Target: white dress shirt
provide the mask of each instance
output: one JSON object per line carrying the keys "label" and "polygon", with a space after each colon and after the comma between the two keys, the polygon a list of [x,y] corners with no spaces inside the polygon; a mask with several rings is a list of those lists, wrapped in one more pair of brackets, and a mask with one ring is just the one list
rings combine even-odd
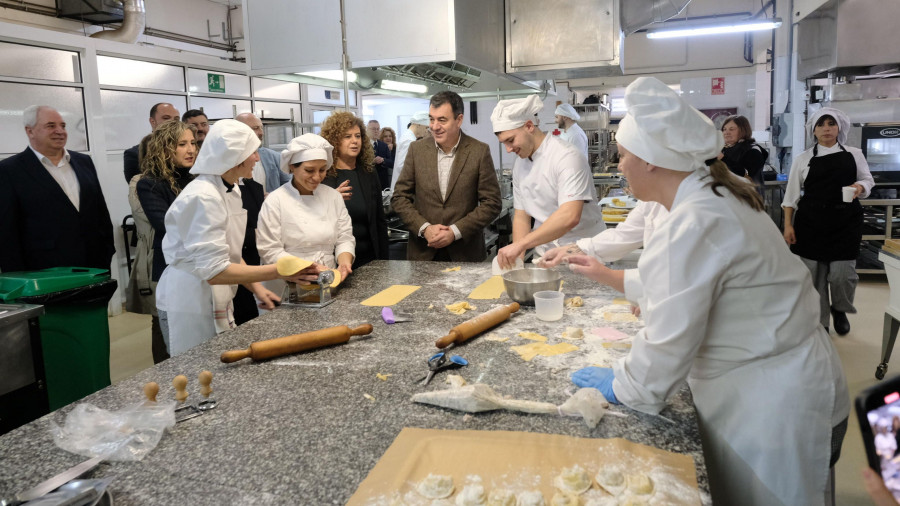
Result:
{"label": "white dress shirt", "polygon": [[72,203],[75,208],[80,211],[80,185],[76,174],[70,164],[71,156],[67,150],[64,150],[64,155],[58,164],[54,164],[48,157],[36,151],[33,147],[29,146],[45,168],[59,185]]}
{"label": "white dress shirt", "polygon": [[[439,186],[441,193],[442,199],[446,201],[446,195],[449,184],[449,180],[453,163],[461,138],[460,134],[456,143],[449,153],[445,153],[435,140],[435,145],[437,149],[437,166]],[[462,237],[461,233],[455,224],[451,224],[450,227],[454,234],[456,240],[460,240]],[[424,230],[432,223],[426,222],[419,228],[419,236],[423,238]]]}

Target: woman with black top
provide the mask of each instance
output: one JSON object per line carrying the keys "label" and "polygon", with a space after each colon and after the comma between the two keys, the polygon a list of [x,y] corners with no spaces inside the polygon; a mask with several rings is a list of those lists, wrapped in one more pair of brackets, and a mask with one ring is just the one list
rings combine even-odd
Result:
{"label": "woman with black top", "polygon": [[388,259],[387,228],[379,180],[373,167],[374,155],[372,140],[368,138],[365,126],[361,119],[348,112],[335,112],[322,125],[321,135],[334,147],[334,164],[328,171],[322,183],[338,190],[342,195],[352,221],[353,233],[356,242],[355,251],[356,255],[352,266],[354,270],[376,259]]}
{"label": "woman with black top", "polygon": [[[164,221],[165,215],[170,206],[180,192],[195,177],[188,172],[194,164],[198,150],[195,139],[196,127],[177,120],[171,120],[159,126],[149,137],[145,152],[141,160],[141,177],[137,182],[136,190],[140,204],[154,231],[153,244],[152,289],[155,293],[157,283],[167,265],[162,249],[162,242],[166,232]],[[154,305],[154,310],[152,314],[151,344],[154,363],[158,363],[170,357],[160,329],[159,318]]]}
{"label": "woman with black top", "polygon": [[722,150],[722,159],[728,167],[734,174],[749,179],[756,187],[762,197],[764,193],[763,169],[769,153],[756,143],[752,136],[752,130],[746,116],[730,116],[724,122],[721,129],[725,140],[725,146]]}

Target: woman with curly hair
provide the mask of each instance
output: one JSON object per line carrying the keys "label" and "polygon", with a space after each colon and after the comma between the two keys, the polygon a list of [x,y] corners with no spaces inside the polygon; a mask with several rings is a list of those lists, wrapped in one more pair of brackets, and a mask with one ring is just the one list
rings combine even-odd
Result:
{"label": "woman with curly hair", "polygon": [[[141,160],[141,174],[135,187],[140,209],[154,231],[151,239],[153,247],[150,291],[155,293],[157,284],[166,266],[166,262],[162,249],[162,242],[166,232],[164,222],[165,214],[176,197],[193,178],[189,171],[193,165],[198,151],[195,139],[196,127],[177,120],[172,120],[159,126],[150,136],[145,153]],[[154,302],[152,316],[152,349],[155,364],[169,357],[168,351],[159,328],[159,321]],[[135,208],[132,213],[137,216]]]}
{"label": "woman with curly hair", "polygon": [[352,266],[354,270],[375,259],[388,259],[387,228],[379,180],[374,168],[374,151],[372,141],[368,136],[363,121],[349,112],[335,112],[322,125],[321,135],[334,147],[334,165],[329,169],[323,183],[336,189],[341,193],[352,221],[353,233],[356,242],[355,251],[356,255]]}

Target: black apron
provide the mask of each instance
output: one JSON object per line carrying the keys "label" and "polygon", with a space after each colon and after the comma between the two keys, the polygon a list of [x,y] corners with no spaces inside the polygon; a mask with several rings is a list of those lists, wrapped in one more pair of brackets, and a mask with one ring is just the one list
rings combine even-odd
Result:
{"label": "black apron", "polygon": [[842,187],[854,184],[857,178],[856,163],[853,155],[839,145],[842,151],[817,158],[818,144],[809,163],[809,170],[804,183],[804,195],[799,201],[793,224],[797,242],[790,247],[791,251],[801,257],[816,261],[827,262],[843,260],[854,260],[858,257],[862,235],[863,214],[861,205],[858,199],[846,204],[842,198]]}

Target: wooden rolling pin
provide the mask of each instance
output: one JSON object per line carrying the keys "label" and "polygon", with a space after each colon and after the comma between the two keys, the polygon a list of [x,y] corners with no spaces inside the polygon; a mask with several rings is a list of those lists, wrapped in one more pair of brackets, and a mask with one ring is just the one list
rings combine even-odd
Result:
{"label": "wooden rolling pin", "polygon": [[254,362],[290,354],[331,345],[346,343],[353,335],[367,335],[373,331],[373,326],[368,323],[353,329],[347,326],[337,326],[273,339],[254,342],[248,349],[227,351],[221,355],[220,360],[225,363],[230,363],[250,357]]}
{"label": "wooden rolling pin", "polygon": [[435,343],[437,347],[442,349],[454,344],[459,344],[483,332],[488,330],[510,318],[511,314],[519,310],[521,306],[514,301],[512,304],[495,308],[454,327],[447,335],[439,339]]}

